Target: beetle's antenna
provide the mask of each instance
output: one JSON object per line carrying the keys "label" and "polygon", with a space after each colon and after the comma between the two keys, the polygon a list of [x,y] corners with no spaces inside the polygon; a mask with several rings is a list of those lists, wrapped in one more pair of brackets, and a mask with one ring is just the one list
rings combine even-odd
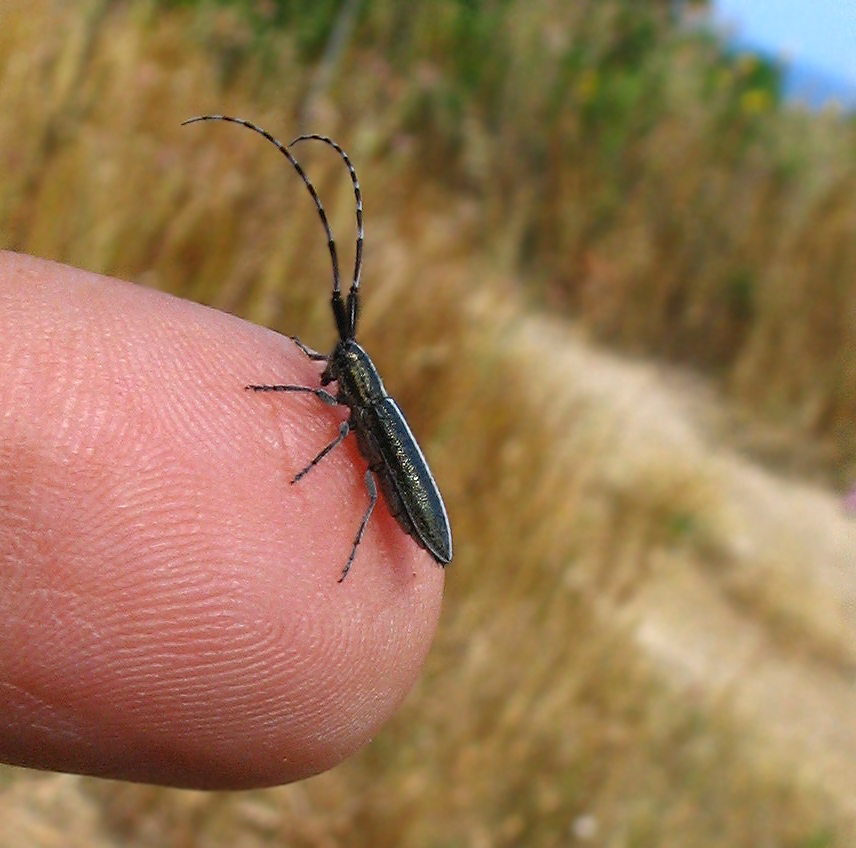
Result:
{"label": "beetle's antenna", "polygon": [[310,139],[315,139],[329,145],[341,156],[348,168],[348,172],[351,176],[351,181],[354,185],[354,198],[357,208],[357,249],[354,258],[354,277],[351,287],[356,291],[360,286],[360,276],[363,270],[363,195],[360,189],[360,182],[357,176],[357,171],[347,154],[342,148],[340,144],[327,136],[311,133],[307,135],[300,135],[287,145],[291,148],[300,141],[306,141]]}
{"label": "beetle's antenna", "polygon": [[354,338],[357,328],[357,318],[360,302],[358,294],[360,287],[360,277],[363,267],[363,197],[360,191],[360,182],[357,178],[357,173],[347,154],[332,138],[314,133],[296,137],[288,146],[311,139],[329,144],[344,160],[354,186],[354,197],[357,209],[357,246],[354,252],[354,276],[348,296],[347,304],[343,302],[338,289],[333,290],[333,313],[336,317],[336,325],[341,339]]}
{"label": "beetle's antenna", "polygon": [[[340,280],[338,258],[332,231],[326,214],[316,190],[303,169],[284,144],[262,128],[251,122],[240,118],[222,115],[201,115],[183,121],[182,126],[206,120],[231,122],[245,127],[261,135],[275,146],[287,159],[301,177],[315,204],[324,227],[333,268],[333,293],[340,291]],[[353,168],[341,148],[329,139],[324,139],[338,149],[345,159],[351,171],[358,199],[358,216],[359,230],[357,262],[358,268],[361,263],[362,229],[362,220],[361,201],[359,197],[359,188]]]}

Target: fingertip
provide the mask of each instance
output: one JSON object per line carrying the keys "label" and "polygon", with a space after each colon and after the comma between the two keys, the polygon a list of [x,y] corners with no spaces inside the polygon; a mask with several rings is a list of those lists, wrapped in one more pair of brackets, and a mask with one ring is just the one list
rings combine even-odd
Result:
{"label": "fingertip", "polygon": [[0,465],[0,558],[9,565],[0,572],[0,757],[14,763],[180,786],[242,788],[288,782],[330,767],[365,743],[396,708],[416,678],[436,628],[443,591],[443,573],[379,504],[344,582],[337,582],[365,507],[364,462],[350,439],[295,486],[289,480],[336,431],[343,412],[308,397],[247,392],[250,383],[318,381],[318,368],[290,340],[215,311],[144,289],[28,257],[0,253],[0,361],[6,363]]}

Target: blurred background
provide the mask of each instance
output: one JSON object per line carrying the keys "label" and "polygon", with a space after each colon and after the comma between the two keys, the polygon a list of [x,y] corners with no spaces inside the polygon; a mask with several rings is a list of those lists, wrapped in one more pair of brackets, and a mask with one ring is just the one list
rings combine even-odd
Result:
{"label": "blurred background", "polygon": [[[742,5],[624,0],[109,0],[3,0],[0,9],[0,245],[166,290],[299,336],[319,350],[332,348],[329,257],[314,207],[296,176],[264,141],[235,126],[179,123],[203,112],[245,116],[286,141],[306,130],[332,135],[351,153],[363,187],[367,222],[361,337],[420,439],[449,506],[456,551],[439,632],[421,680],[397,715],[369,746],[343,766],[298,785],[238,794],[178,791],[0,767],[0,846],[577,846],[846,846],[856,839],[856,531],[843,499],[856,473],[856,125],[843,96],[795,99],[775,47],[750,48],[731,27]],[[346,171],[332,150],[308,145],[297,150],[330,214],[346,270],[353,254],[353,195]]]}

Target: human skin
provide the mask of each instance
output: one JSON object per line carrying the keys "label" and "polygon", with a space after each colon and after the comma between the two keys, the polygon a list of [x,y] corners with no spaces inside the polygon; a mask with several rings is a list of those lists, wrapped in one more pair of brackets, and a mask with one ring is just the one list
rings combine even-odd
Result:
{"label": "human skin", "polygon": [[348,410],[328,407],[310,394],[249,393],[246,383],[317,385],[322,364],[310,362],[289,339],[226,314],[147,289],[24,255],[0,252],[0,762],[184,787],[247,788],[291,782],[331,767],[365,744],[402,701],[424,662],[440,613],[444,571],[402,530],[379,501],[346,581],[337,583],[368,500],[363,481],[365,465],[351,437],[295,486],[289,481],[334,435]]}

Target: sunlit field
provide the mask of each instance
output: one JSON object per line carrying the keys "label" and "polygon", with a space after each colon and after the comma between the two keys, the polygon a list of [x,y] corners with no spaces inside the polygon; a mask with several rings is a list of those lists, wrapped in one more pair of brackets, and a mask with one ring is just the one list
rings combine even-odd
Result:
{"label": "sunlit field", "polygon": [[[856,819],[845,765],[830,778],[829,757],[849,754],[851,740],[814,742],[801,706],[764,716],[784,699],[722,672],[730,661],[699,653],[689,636],[667,663],[656,639],[702,620],[725,655],[751,632],[753,659],[741,668],[783,668],[798,691],[828,679],[846,716],[846,683],[856,660],[849,610],[812,567],[847,527],[823,491],[804,496],[779,471],[841,486],[854,466],[854,297],[856,189],[852,128],[838,117],[782,112],[771,68],[719,55],[711,41],[675,28],[657,3],[618,2],[471,4],[445,0],[405,15],[393,0],[366,2],[340,53],[325,52],[334,13],[299,11],[302,26],[276,25],[275,5],[4,1],[0,23],[0,245],[170,291],[330,348],[329,257],[317,215],[298,178],[263,140],[233,126],[180,123],[198,113],[240,114],[286,140],[303,131],[323,132],[341,141],[359,170],[367,217],[361,336],[420,439],[450,510],[456,545],[439,632],[420,682],[391,723],[350,762],[301,784],[250,793],[209,794],[0,769],[0,846],[275,846],[788,846],[810,848],[852,844]],[[349,269],[354,228],[352,186],[339,159],[321,146],[300,155],[326,205]]]}

